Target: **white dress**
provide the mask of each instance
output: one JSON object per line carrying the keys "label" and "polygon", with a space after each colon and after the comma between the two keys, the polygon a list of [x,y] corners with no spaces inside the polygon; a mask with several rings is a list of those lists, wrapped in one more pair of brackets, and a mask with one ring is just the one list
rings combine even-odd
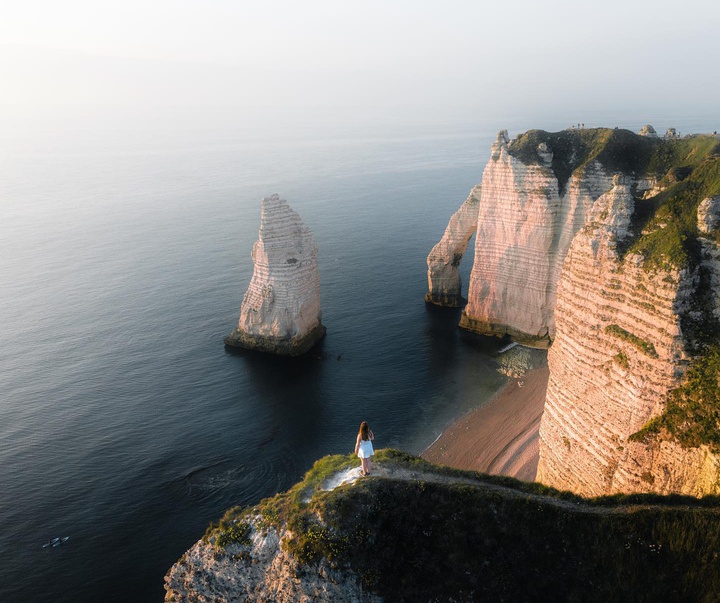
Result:
{"label": "white dress", "polygon": [[358,457],[362,459],[365,458],[370,458],[374,453],[373,445],[371,440],[361,440],[358,449]]}

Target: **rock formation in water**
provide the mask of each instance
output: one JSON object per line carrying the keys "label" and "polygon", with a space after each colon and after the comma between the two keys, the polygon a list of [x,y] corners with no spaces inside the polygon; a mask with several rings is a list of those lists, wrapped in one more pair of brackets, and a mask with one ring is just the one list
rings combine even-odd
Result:
{"label": "rock formation in water", "polygon": [[[554,337],[555,289],[561,265],[573,237],[584,223],[586,215],[596,199],[611,186],[612,176],[597,160],[578,157],[575,166],[569,156],[573,145],[579,146],[583,132],[571,131],[560,133],[554,139],[536,131],[529,132],[526,140],[509,143],[506,131],[501,131],[492,149],[491,158],[483,173],[475,246],[475,259],[470,278],[468,301],[459,326],[476,333],[499,336],[508,334],[520,343],[546,348]],[[564,152],[556,157],[555,145]]]}
{"label": "rock formation in water", "polygon": [[455,214],[453,214],[442,238],[432,249],[427,259],[428,271],[428,292],[425,298],[426,302],[441,306],[456,307],[462,306],[466,301],[462,296],[461,276],[459,270],[460,263],[470,241],[477,228],[477,218],[481,188],[479,184],[472,189],[468,197]]}
{"label": "rock formation in water", "polygon": [[320,294],[320,281],[317,258],[317,248],[311,232],[287,203],[276,194],[262,200],[261,221],[258,241],[253,245],[252,255],[254,266],[252,279],[243,299],[238,326],[225,340],[225,345],[246,348],[283,355],[297,356],[308,351],[324,336],[326,330],[321,321]]}

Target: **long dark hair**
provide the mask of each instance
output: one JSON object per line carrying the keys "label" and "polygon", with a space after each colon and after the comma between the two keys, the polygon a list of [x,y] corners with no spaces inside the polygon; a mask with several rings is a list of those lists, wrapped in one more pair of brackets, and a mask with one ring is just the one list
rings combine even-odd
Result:
{"label": "long dark hair", "polygon": [[359,435],[360,435],[362,440],[369,440],[369,427],[367,422],[363,421],[360,425],[359,431]]}

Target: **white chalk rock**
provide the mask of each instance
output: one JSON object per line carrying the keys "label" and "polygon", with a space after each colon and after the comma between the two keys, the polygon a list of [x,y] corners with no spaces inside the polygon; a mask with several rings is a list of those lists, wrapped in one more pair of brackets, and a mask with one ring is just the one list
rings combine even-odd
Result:
{"label": "white chalk rock", "polygon": [[678,492],[697,495],[717,492],[718,458],[704,446],[688,450],[673,442],[660,442],[650,445],[628,439],[662,411],[666,394],[681,382],[686,361],[679,316],[695,285],[693,275],[674,270],[645,271],[641,255],[620,257],[618,246],[627,235],[634,202],[628,182],[616,177],[613,189],[598,199],[586,225],[574,238],[564,263],[557,289],[556,338],[548,354],[550,377],[540,429],[540,456],[536,480],[590,497],[623,492]]}
{"label": "white chalk rock", "polygon": [[320,292],[320,281],[317,258],[317,248],[311,232],[287,203],[276,194],[262,199],[261,221],[258,240],[253,247],[254,272],[249,287],[243,298],[238,326],[225,340],[226,345],[247,348],[283,355],[297,356],[306,352],[324,336],[326,330],[321,321]]}
{"label": "white chalk rock", "polygon": [[223,548],[216,545],[217,534],[194,544],[169,571],[165,577],[165,602],[184,603],[214,602],[275,603],[381,603],[381,598],[366,591],[361,584],[360,577],[346,568],[335,569],[324,559],[313,565],[302,565],[281,543],[293,537],[284,526],[280,530],[267,524],[257,515],[244,520],[250,527],[248,541],[244,543],[232,543]]}
{"label": "white chalk rock", "polygon": [[720,196],[708,198],[702,200],[698,207],[697,214],[698,219],[697,224],[698,229],[702,234],[707,234],[715,230],[720,222]]}
{"label": "white chalk rock", "polygon": [[638,135],[643,136],[650,138],[658,138],[657,133],[653,126],[649,124],[643,126],[638,133]]}
{"label": "white chalk rock", "polygon": [[537,152],[544,166],[549,167],[551,166],[554,155],[552,151],[545,142],[538,144]]}
{"label": "white chalk rock", "polygon": [[540,144],[537,150],[542,165],[527,165],[508,153],[507,132],[502,130],[493,146],[491,158],[484,171],[480,198],[474,263],[469,283],[468,302],[461,319],[460,327],[480,334],[501,336],[507,334],[524,345],[547,347],[554,337],[554,314],[556,285],[561,266],[574,235],[582,227],[595,200],[612,187],[612,177],[595,161],[572,174],[563,191],[550,166],[553,154],[547,145]]}
{"label": "white chalk rock", "polygon": [[432,249],[427,259],[428,271],[428,292],[425,298],[427,302],[442,306],[455,307],[463,305],[465,301],[462,296],[462,286],[459,268],[463,256],[471,239],[477,228],[477,222],[479,202],[481,188],[479,184],[472,189],[467,199],[451,218],[442,238]]}

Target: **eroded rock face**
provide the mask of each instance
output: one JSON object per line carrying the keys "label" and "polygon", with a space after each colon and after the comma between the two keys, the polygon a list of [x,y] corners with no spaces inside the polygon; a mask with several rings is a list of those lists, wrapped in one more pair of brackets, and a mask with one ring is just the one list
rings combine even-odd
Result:
{"label": "eroded rock face", "polygon": [[325,329],[321,321],[320,294],[320,280],[317,259],[317,248],[311,232],[287,203],[277,195],[262,199],[261,222],[258,241],[254,244],[252,252],[254,271],[249,287],[243,298],[238,326],[225,340],[226,345],[246,348],[283,355],[295,356],[305,353],[325,335]]}
{"label": "eroded rock face", "polygon": [[720,197],[711,197],[702,200],[698,207],[698,229],[702,234],[707,234],[717,229],[718,225],[720,222]]}
{"label": "eroded rock face", "polygon": [[576,236],[565,259],[557,291],[556,322],[558,334],[548,354],[550,377],[540,431],[540,458],[536,480],[561,489],[568,489],[587,496],[640,491],[665,493],[678,492],[698,495],[717,491],[718,459],[705,447],[684,449],[674,442],[637,443],[627,439],[661,411],[666,393],[680,383],[687,365],[679,316],[686,308],[696,281],[693,274],[670,269],[645,271],[642,256],[627,256],[622,263],[617,247],[628,234],[634,201],[627,180],[616,178],[613,189],[598,199],[587,224]]}
{"label": "eroded rock face", "polygon": [[427,259],[428,271],[428,292],[425,298],[427,302],[442,306],[457,307],[464,304],[465,300],[462,296],[462,285],[459,267],[470,240],[477,228],[477,218],[481,188],[479,184],[472,189],[467,199],[451,218],[442,238],[432,249]]}
{"label": "eroded rock face", "polygon": [[485,335],[509,335],[524,345],[547,347],[554,338],[555,331],[554,314],[556,286],[561,266],[573,237],[585,222],[586,216],[597,198],[612,186],[612,178],[599,163],[592,161],[573,173],[561,192],[561,185],[551,167],[553,152],[545,142],[537,147],[538,164],[527,165],[509,153],[507,133],[502,130],[493,146],[491,158],[484,171],[478,214],[475,259],[470,279],[468,299],[460,324],[465,329]]}
{"label": "eroded rock face", "polygon": [[643,126],[638,133],[638,135],[647,137],[652,138],[657,138],[657,133],[653,126],[649,124]]}
{"label": "eroded rock face", "polygon": [[331,569],[323,559],[311,572],[300,565],[294,557],[282,549],[281,540],[288,536],[287,532],[279,533],[275,528],[258,525],[259,517],[249,521],[251,528],[248,544],[231,544],[223,549],[214,546],[213,537],[207,542],[199,541],[173,566],[165,577],[166,602],[184,603],[210,601],[257,603],[275,602],[281,603],[379,603],[382,599],[363,591],[357,576],[349,570],[342,571]]}

